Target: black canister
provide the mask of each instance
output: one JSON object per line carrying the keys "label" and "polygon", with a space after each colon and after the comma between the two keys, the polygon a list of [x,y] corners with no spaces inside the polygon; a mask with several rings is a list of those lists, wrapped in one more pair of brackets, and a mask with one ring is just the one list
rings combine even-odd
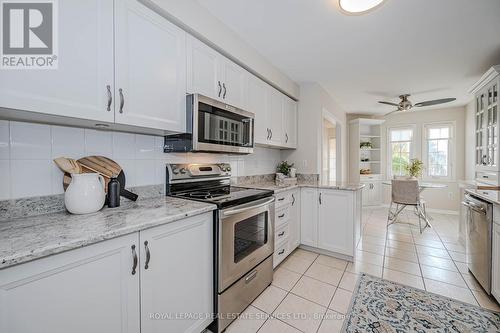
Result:
{"label": "black canister", "polygon": [[110,179],[109,183],[108,184],[108,190],[107,195],[108,207],[111,208],[119,207],[120,205],[120,184],[118,180],[116,175],[113,175]]}

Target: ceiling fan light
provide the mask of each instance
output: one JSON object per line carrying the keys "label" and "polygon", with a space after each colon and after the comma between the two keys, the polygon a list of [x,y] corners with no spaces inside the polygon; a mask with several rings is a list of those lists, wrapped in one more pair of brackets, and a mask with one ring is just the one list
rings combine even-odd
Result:
{"label": "ceiling fan light", "polygon": [[338,0],[339,8],[344,12],[348,14],[353,14],[357,15],[366,13],[374,9],[382,4],[385,0]]}

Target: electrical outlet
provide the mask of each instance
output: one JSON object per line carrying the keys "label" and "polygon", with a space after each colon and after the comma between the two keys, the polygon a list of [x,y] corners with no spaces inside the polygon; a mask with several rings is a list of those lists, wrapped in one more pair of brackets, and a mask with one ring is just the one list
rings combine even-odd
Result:
{"label": "electrical outlet", "polygon": [[454,196],[453,192],[448,192],[448,197],[451,201],[454,197]]}

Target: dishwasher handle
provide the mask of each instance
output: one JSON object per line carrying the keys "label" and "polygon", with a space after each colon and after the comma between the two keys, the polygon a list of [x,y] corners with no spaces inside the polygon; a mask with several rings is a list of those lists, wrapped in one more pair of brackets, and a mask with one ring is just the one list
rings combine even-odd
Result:
{"label": "dishwasher handle", "polygon": [[462,204],[463,205],[469,208],[484,215],[488,214],[487,213],[486,209],[483,207],[474,203],[475,202],[467,201],[463,201]]}

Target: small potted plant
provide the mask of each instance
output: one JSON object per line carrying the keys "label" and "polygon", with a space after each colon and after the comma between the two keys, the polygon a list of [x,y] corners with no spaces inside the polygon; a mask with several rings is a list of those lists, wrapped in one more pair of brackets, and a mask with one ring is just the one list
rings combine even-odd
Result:
{"label": "small potted plant", "polygon": [[411,159],[409,164],[405,165],[405,171],[407,172],[410,179],[416,179],[421,177],[424,169],[424,165],[422,161],[416,158],[415,159]]}
{"label": "small potted plant", "polygon": [[[295,168],[293,168],[294,164],[292,162],[291,164],[286,161],[283,161],[278,164],[277,169],[276,178],[276,182],[278,185],[282,185],[285,183],[292,183],[296,182],[295,173]],[[288,181],[287,179],[288,176]]]}
{"label": "small potted plant", "polygon": [[372,143],[370,142],[361,142],[360,145],[360,149],[372,149],[373,147]]}

